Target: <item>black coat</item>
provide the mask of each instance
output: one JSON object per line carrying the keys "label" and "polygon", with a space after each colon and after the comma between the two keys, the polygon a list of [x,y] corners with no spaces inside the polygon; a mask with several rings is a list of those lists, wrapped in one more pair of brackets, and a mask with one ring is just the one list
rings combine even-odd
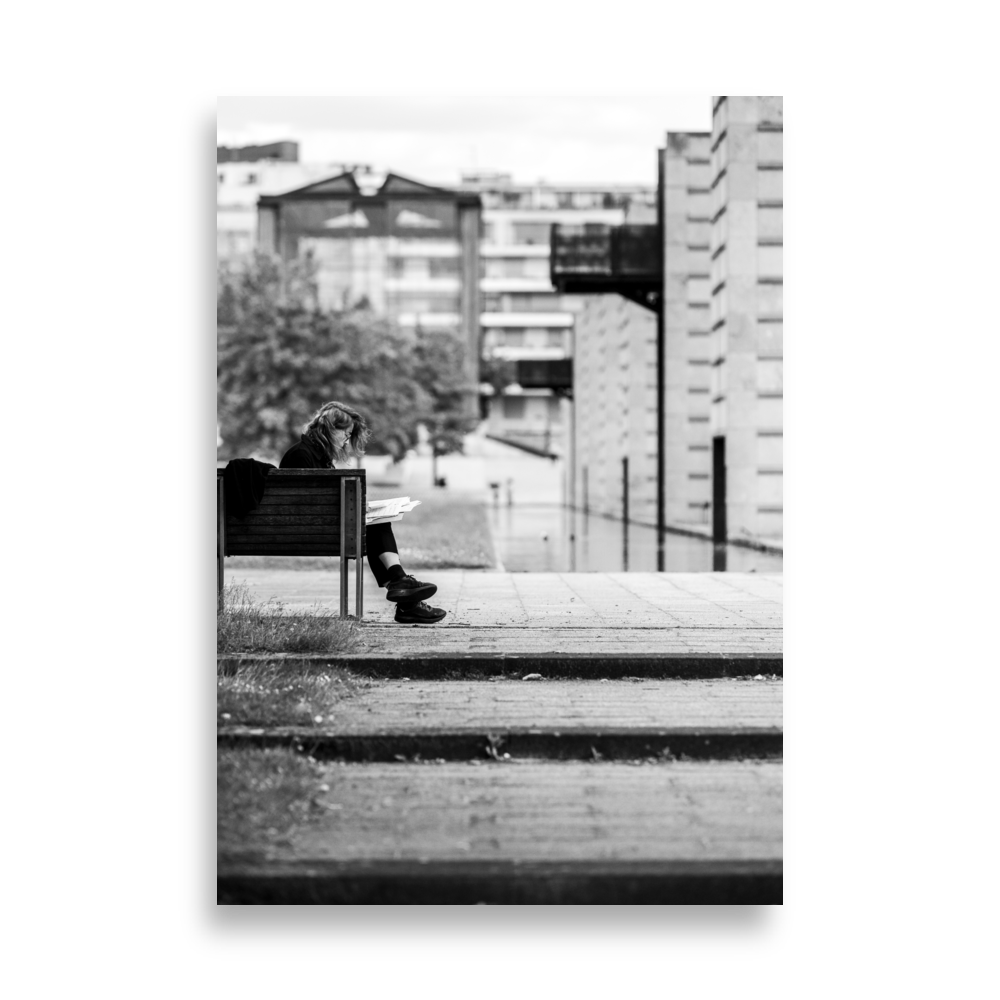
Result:
{"label": "black coat", "polygon": [[237,517],[242,517],[258,507],[265,490],[266,476],[275,466],[247,458],[231,460],[224,469],[223,483],[226,511]]}
{"label": "black coat", "polygon": [[332,467],[318,447],[303,436],[298,443],[294,445],[285,453],[280,462],[279,469],[328,469]]}

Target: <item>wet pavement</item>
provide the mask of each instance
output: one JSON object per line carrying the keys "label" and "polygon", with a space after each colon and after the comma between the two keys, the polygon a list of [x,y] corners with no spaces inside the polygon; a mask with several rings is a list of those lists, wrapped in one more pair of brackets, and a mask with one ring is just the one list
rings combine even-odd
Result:
{"label": "wet pavement", "polygon": [[[487,504],[487,514],[500,562],[506,572],[657,572],[657,532],[653,527],[606,518],[555,505],[501,504]],[[735,545],[715,546],[710,540],[669,532],[665,536],[665,572],[782,572],[782,555]]]}

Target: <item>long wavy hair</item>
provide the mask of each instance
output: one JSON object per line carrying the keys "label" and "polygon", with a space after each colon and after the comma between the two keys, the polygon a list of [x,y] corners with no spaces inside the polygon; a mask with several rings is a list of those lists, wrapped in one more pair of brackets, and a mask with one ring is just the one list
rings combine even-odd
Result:
{"label": "long wavy hair", "polygon": [[[331,466],[337,461],[345,461],[351,453],[359,456],[363,454],[370,435],[370,430],[364,417],[354,409],[340,402],[333,401],[324,404],[313,415],[303,429],[303,436],[321,450]],[[343,447],[336,446],[332,434],[333,430],[344,430],[351,426],[350,435]]]}

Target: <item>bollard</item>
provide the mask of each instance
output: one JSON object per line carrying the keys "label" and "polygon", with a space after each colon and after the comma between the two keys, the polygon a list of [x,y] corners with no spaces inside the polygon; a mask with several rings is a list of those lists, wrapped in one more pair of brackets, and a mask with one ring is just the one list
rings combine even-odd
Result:
{"label": "bollard", "polygon": [[622,511],[623,533],[623,571],[628,571],[629,553],[628,531],[629,515],[629,480],[628,476],[629,460],[626,455],[622,460]]}

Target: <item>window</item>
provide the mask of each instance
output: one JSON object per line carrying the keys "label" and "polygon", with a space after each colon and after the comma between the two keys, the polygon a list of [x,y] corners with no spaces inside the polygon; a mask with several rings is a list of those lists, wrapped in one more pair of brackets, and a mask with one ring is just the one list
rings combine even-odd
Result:
{"label": "window", "polygon": [[514,347],[523,347],[525,342],[525,329],[507,329],[502,332],[501,338],[503,346]]}
{"label": "window", "polygon": [[521,223],[515,222],[513,226],[515,243],[533,244],[547,244],[550,240],[551,223],[527,222]]}
{"label": "window", "polygon": [[564,335],[561,329],[550,330],[546,330],[546,346],[550,348],[563,348],[563,343]]}
{"label": "window", "polygon": [[500,295],[488,294],[483,297],[483,311],[488,312],[498,312],[502,310],[502,299]]}
{"label": "window", "polygon": [[429,313],[456,313],[460,311],[460,303],[457,297],[449,295],[436,295],[432,293],[425,293],[418,295],[400,294],[394,306],[398,312]]}
{"label": "window", "polygon": [[503,396],[503,415],[505,419],[514,420],[522,420],[525,416],[525,398],[518,396]]}
{"label": "window", "polygon": [[449,258],[429,258],[429,273],[431,278],[440,277],[457,276],[459,273],[459,267],[460,261],[456,256]]}
{"label": "window", "polygon": [[559,297],[554,294],[519,294],[513,293],[509,296],[510,302],[510,312],[549,312],[558,310]]}

